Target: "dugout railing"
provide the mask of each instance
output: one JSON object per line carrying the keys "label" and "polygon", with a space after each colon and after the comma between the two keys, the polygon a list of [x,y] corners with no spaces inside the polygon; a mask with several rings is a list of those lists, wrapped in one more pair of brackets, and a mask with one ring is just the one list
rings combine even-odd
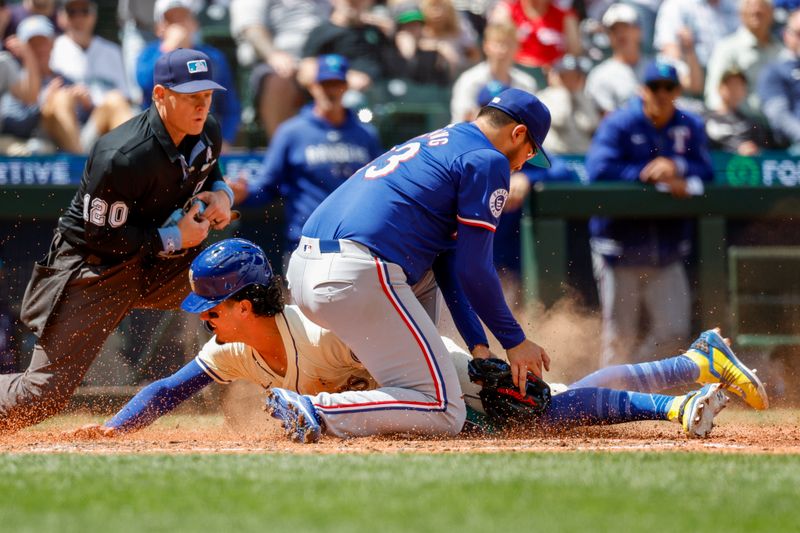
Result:
{"label": "dugout railing", "polygon": [[[703,195],[686,199],[677,199],[650,186],[622,183],[583,184],[542,182],[536,185],[527,204],[521,227],[523,285],[527,298],[549,306],[570,293],[568,278],[570,263],[568,243],[571,223],[585,224],[591,216],[604,216],[634,220],[646,218],[690,218],[696,221],[695,259],[696,277],[696,298],[701,326],[720,325],[732,331],[738,345],[767,346],[778,344],[800,344],[800,320],[795,320],[800,302],[800,275],[796,267],[800,265],[800,248],[794,246],[766,247],[755,245],[728,247],[730,221],[767,221],[776,226],[787,225],[791,228],[800,217],[800,187],[708,185]],[[746,324],[740,321],[756,312],[742,305],[769,309],[777,322],[747,318]],[[746,258],[752,263],[756,256],[761,262],[758,267],[751,266],[746,282],[741,276],[740,261]]]}

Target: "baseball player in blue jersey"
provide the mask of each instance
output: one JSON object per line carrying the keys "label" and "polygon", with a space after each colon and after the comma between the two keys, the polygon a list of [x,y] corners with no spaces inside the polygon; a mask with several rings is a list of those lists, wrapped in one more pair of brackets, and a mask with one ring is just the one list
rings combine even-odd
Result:
{"label": "baseball player in blue jersey", "polygon": [[[280,277],[274,276],[263,251],[253,243],[242,239],[229,239],[213,244],[193,261],[189,274],[193,291],[183,300],[182,309],[199,315],[216,335],[179,371],[144,388],[112,418],[102,425],[93,424],[72,432],[74,436],[89,438],[126,434],[146,426],[213,382],[225,385],[239,379],[255,383],[266,390],[278,386],[303,394],[377,388],[375,381],[339,337],[308,320],[295,305],[284,305]],[[567,387],[552,385],[555,394],[537,417],[523,421],[511,416],[517,395],[503,396],[502,405],[509,407],[498,421],[488,410],[481,386],[472,382],[468,368],[473,358],[449,339],[441,338],[449,354],[447,363],[455,367],[466,401],[470,430],[530,423],[543,428],[611,424],[641,420],[668,420],[681,423],[689,437],[705,437],[712,430],[715,415],[724,407],[728,399],[720,390],[723,386],[757,409],[765,408],[767,399],[760,381],[736,357],[716,329],[704,332],[684,354],[657,361],[602,369]],[[664,389],[691,386],[694,382],[706,385],[702,389],[680,396],[656,394]],[[295,434],[297,441],[318,439],[318,427]]]}
{"label": "baseball player in blue jersey", "polygon": [[455,124],[413,139],[390,150],[355,173],[314,211],[303,229],[303,236],[289,263],[288,280],[293,299],[307,318],[338,335],[382,387],[376,390],[305,396],[275,388],[268,395],[268,408],[291,427],[322,426],[327,433],[343,437],[402,432],[433,435],[456,435],[464,424],[465,410],[457,375],[447,360],[447,351],[436,329],[439,288],[466,343],[474,356],[489,357],[488,342],[478,318],[486,324],[506,351],[515,383],[523,393],[528,370],[539,375],[551,362],[546,352],[526,336],[505,303],[492,258],[493,235],[508,195],[510,174],[532,158],[541,165],[550,165],[541,147],[550,123],[549,111],[535,96],[517,89],[507,89],[482,108],[475,122]]}

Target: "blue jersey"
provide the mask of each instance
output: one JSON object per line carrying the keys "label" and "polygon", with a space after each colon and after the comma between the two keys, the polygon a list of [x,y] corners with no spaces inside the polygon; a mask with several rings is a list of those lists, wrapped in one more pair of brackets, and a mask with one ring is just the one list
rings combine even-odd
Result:
{"label": "blue jersey", "polygon": [[309,216],[322,201],[356,171],[380,154],[381,148],[374,128],[361,123],[351,111],[347,111],[346,121],[337,127],[313,113],[313,105],[308,105],[296,116],[281,124],[274,135],[264,159],[264,164],[256,180],[249,184],[250,197],[257,202],[269,201],[276,192],[285,200],[289,250],[293,250],[300,238],[302,228]]}
{"label": "blue jersey", "polygon": [[438,254],[453,247],[459,222],[494,232],[508,194],[510,171],[508,159],[496,149],[476,126],[470,123],[461,123],[416,138],[392,149],[358,171],[326,200],[310,217],[303,230],[303,235],[325,239],[350,239],[365,245],[381,257],[402,267],[410,284],[416,283],[430,267]]}
{"label": "blue jersey", "polygon": [[[590,181],[618,181],[637,182],[644,167],[653,159],[660,156],[672,159],[684,177],[696,177],[706,182],[713,180],[713,169],[703,123],[701,117],[678,109],[668,123],[658,130],[643,113],[641,99],[635,99],[626,107],[611,114],[601,122],[586,156],[586,166]],[[589,222],[593,248],[613,264],[663,266],[682,259],[687,255],[691,247],[692,226],[690,222],[677,219],[662,219],[635,221],[594,216]]]}
{"label": "blue jersey", "polygon": [[457,327],[470,348],[477,344],[488,344],[476,315],[482,319],[506,349],[520,344],[526,337],[506,305],[492,258],[493,236],[508,195],[510,167],[507,157],[495,148],[475,124],[461,123],[420,136],[394,148],[363,167],[327,198],[311,216],[303,229],[303,235],[323,239],[349,239],[365,245],[380,257],[403,268],[409,284],[415,284],[429,268],[433,270]]}

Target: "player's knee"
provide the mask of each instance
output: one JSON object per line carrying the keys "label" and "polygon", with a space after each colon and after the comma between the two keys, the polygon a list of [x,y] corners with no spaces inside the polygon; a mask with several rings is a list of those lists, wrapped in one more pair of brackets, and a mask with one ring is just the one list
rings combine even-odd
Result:
{"label": "player's knee", "polygon": [[445,412],[447,421],[445,432],[448,436],[454,436],[460,433],[464,425],[466,418],[466,406],[463,398],[460,396],[452,400],[448,401],[448,405]]}

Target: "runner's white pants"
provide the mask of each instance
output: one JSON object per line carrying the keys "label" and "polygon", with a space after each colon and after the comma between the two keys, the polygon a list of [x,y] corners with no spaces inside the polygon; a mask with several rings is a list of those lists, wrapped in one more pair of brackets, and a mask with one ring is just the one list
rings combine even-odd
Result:
{"label": "runner's white pants", "polygon": [[328,433],[342,437],[351,437],[402,432],[430,435],[455,435],[462,429],[466,412],[458,377],[435,323],[435,286],[430,275],[411,288],[401,267],[376,257],[363,245],[347,240],[322,242],[304,237],[292,255],[287,275],[293,299],[307,317],[319,325],[332,331],[347,344],[380,386],[377,390],[319,394],[312,399]]}

